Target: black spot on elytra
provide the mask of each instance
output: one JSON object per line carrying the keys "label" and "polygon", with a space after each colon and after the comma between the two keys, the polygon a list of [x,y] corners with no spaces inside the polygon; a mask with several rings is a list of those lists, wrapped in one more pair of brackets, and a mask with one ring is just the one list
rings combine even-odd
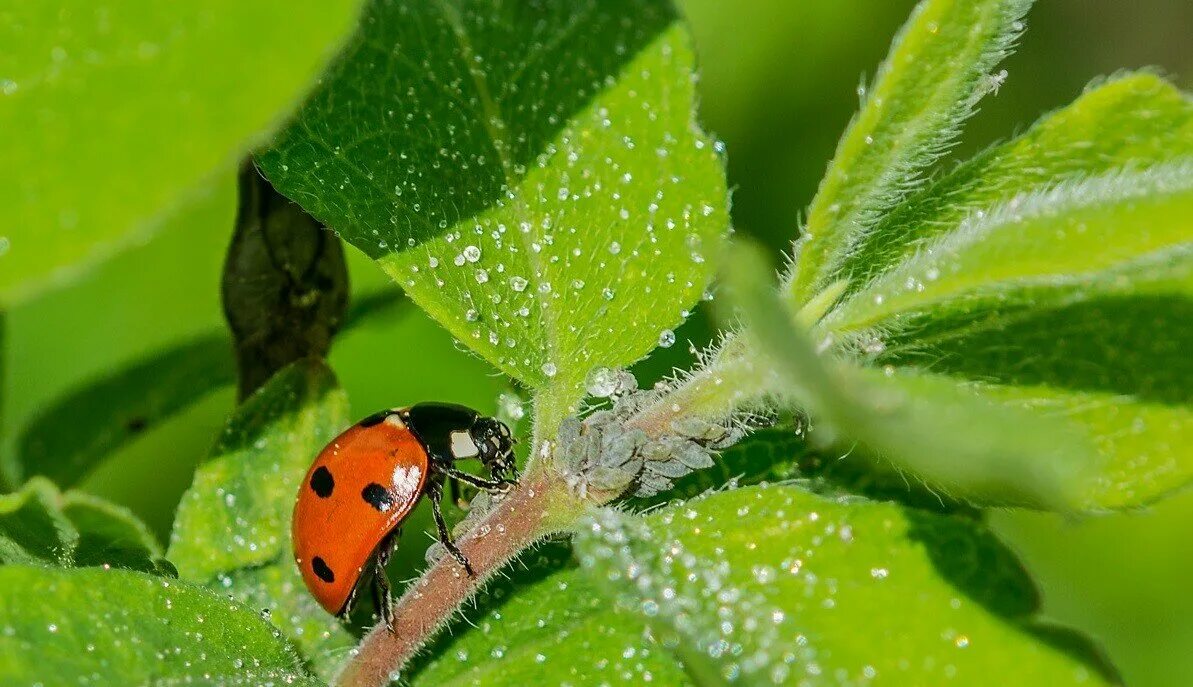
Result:
{"label": "black spot on elytra", "polygon": [[328,498],[332,493],[335,485],[333,476],[326,466],[321,466],[312,473],[310,481],[310,487],[320,498]]}
{"label": "black spot on elytra", "polygon": [[373,414],[361,420],[358,424],[361,427],[369,427],[377,425],[383,422],[389,415],[393,414],[393,410],[385,410]]}
{"label": "black spot on elytra", "polygon": [[362,498],[368,503],[376,509],[383,512],[388,510],[393,504],[393,498],[391,493],[381,485],[376,483],[369,483],[362,491]]}
{"label": "black spot on elytra", "polygon": [[316,576],[323,581],[330,584],[334,582],[335,578],[333,571],[328,567],[326,563],[321,557],[315,556],[312,560],[312,568]]}

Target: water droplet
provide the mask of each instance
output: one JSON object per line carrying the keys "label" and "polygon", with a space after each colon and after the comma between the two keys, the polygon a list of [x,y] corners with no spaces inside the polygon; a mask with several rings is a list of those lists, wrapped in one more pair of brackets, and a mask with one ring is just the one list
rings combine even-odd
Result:
{"label": "water droplet", "polygon": [[541,372],[548,377],[554,377],[557,373],[557,368],[555,364],[550,362],[546,362],[541,367]]}
{"label": "water droplet", "polygon": [[619,379],[619,375],[617,371],[608,367],[598,367],[591,371],[586,381],[586,389],[589,394],[595,397],[602,398],[609,397],[617,391]]}
{"label": "water droplet", "polygon": [[473,263],[477,262],[481,256],[481,250],[475,244],[464,247],[462,255],[468,262]]}
{"label": "water droplet", "polygon": [[666,329],[661,332],[658,339],[658,346],[665,348],[669,348],[675,343],[676,339],[674,332],[670,329]]}

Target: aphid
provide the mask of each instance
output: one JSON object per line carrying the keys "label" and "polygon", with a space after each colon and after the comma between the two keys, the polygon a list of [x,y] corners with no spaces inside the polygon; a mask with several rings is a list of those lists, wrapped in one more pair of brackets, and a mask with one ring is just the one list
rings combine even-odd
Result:
{"label": "aphid", "polygon": [[[413,406],[383,411],[366,418],[342,433],[318,454],[300,487],[293,516],[292,536],[295,558],[308,589],[328,612],[341,617],[350,611],[363,581],[371,579],[374,599],[383,621],[392,628],[390,592],[385,566],[399,539],[402,523],[425,494],[430,499],[440,541],[470,576],[474,573],[466,557],[452,541],[441,508],[444,486],[449,479],[454,493],[457,480],[493,492],[508,490],[516,476],[511,433],[503,423],[458,404],[422,403]],[[477,458],[491,474],[489,480],[456,469],[455,461]]]}

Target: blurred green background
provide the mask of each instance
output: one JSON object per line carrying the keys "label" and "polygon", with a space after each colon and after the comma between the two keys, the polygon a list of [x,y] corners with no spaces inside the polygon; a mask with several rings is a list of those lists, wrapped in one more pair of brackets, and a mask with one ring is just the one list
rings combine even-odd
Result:
{"label": "blurred green background", "polygon": [[[857,104],[856,87],[875,68],[914,2],[905,0],[684,0],[703,65],[701,118],[727,144],[735,229],[770,244],[777,255],[792,239],[841,132]],[[234,178],[196,200],[156,237],[106,264],[67,289],[42,295],[7,314],[3,413],[0,421],[5,459],[13,455],[15,432],[68,389],[200,334],[220,331],[219,275],[235,209]],[[994,525],[1023,556],[1043,586],[1048,616],[1075,625],[1101,640],[1131,686],[1193,685],[1193,598],[1187,582],[1193,569],[1193,492],[1136,513],[1080,520],[1010,512],[993,514]],[[1005,66],[1010,79],[970,125],[954,160],[1017,132],[1042,113],[1070,102],[1091,79],[1124,68],[1155,66],[1188,90],[1193,83],[1193,6],[1190,0],[1039,0],[1020,50]],[[386,406],[435,397],[492,409],[505,384],[486,364],[457,349],[451,338],[412,308],[398,308],[340,337],[331,360],[359,415]],[[178,499],[234,403],[234,390],[224,387],[170,421],[145,433],[86,480],[82,487],[133,507],[165,539]],[[392,287],[369,262],[352,255],[353,288],[357,296]],[[638,369],[644,382],[688,361],[685,346],[675,346]],[[680,333],[699,344],[711,335],[707,317],[699,313]],[[419,351],[419,365],[402,364],[411,349]]]}

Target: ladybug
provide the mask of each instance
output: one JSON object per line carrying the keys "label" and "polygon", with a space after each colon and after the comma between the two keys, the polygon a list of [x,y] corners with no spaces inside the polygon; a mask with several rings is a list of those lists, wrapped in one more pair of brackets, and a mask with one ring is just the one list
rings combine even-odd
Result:
{"label": "ladybug", "polygon": [[[408,407],[382,411],[367,417],[340,434],[318,454],[299,489],[293,515],[292,530],[293,552],[305,584],[324,609],[341,618],[350,611],[363,581],[371,579],[373,596],[384,623],[392,628],[391,600],[385,565],[396,546],[402,524],[425,494],[430,499],[440,542],[471,577],[474,573],[467,559],[451,539],[440,507],[445,483],[450,480],[454,494],[457,480],[491,492],[503,492],[516,482],[506,476],[516,477],[512,436],[507,425],[463,406],[443,403],[421,403]],[[456,460],[479,459],[492,478],[486,479],[456,469]]]}

